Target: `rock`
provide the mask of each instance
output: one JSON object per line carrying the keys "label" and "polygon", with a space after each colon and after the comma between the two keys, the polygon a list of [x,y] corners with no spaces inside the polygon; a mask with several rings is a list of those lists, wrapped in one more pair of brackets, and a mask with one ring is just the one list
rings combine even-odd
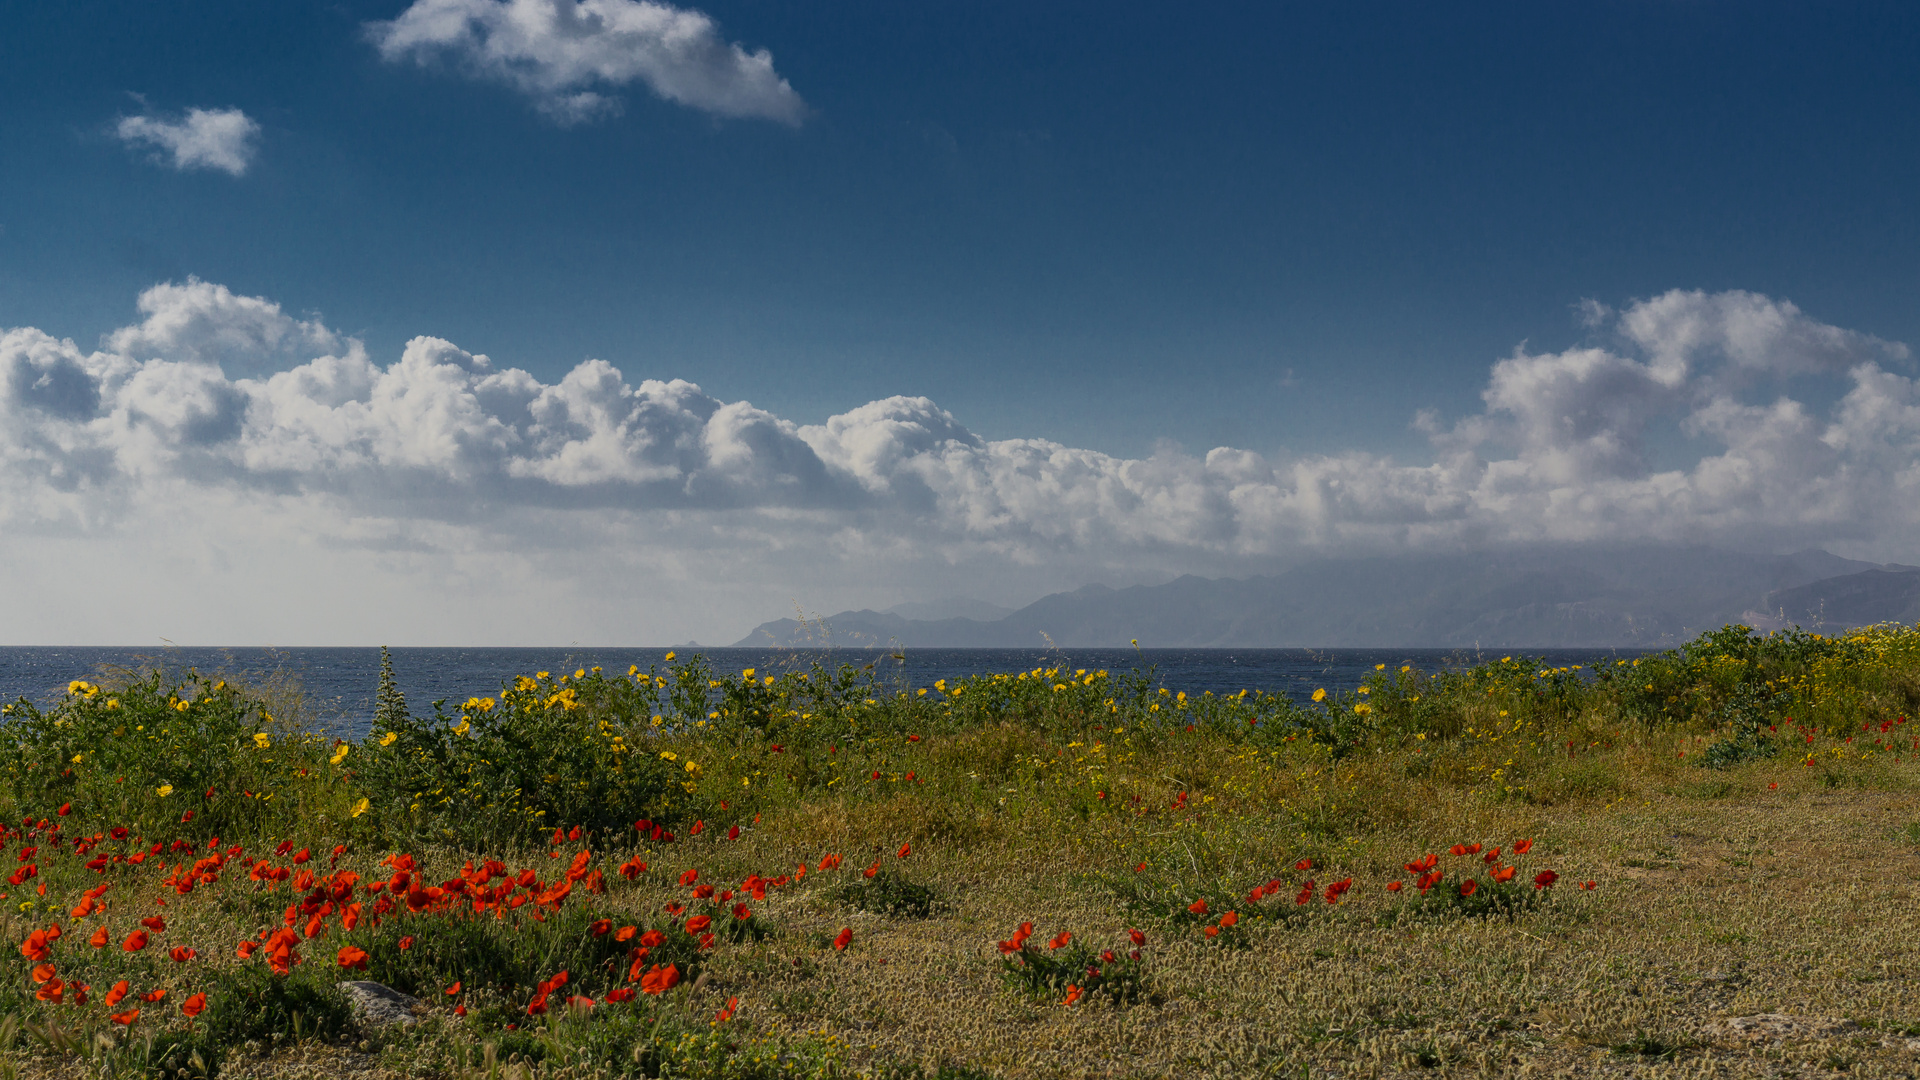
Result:
{"label": "rock", "polygon": [[375,1027],[396,1023],[411,1025],[416,1022],[415,1009],[422,1004],[419,999],[372,981],[344,981],[338,984],[340,989],[348,995],[355,1014],[364,1026]]}
{"label": "rock", "polygon": [[1712,1036],[1748,1043],[1825,1039],[1860,1033],[1861,1027],[1850,1020],[1807,1017],[1776,1013],[1767,1013],[1741,1017],[1723,1018],[1707,1024],[1706,1033]]}

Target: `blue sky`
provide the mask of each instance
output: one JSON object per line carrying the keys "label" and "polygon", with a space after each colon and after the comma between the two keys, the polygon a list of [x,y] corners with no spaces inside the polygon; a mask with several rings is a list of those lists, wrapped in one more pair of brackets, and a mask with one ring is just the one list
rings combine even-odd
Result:
{"label": "blue sky", "polygon": [[[1370,461],[1416,470],[1471,451],[1483,463],[1528,462],[1545,508],[1735,453],[1718,416],[1792,399],[1828,426],[1808,438],[1893,454],[1871,492],[1903,475],[1906,431],[1834,435],[1859,362],[1911,376],[1902,343],[1920,340],[1918,8],[1908,4],[1735,3],[1218,5],[709,3],[660,11],[709,18],[708,42],[769,82],[660,96],[650,78],[576,78],[487,65],[457,45],[382,52],[379,24],[431,3],[0,4],[0,328],[35,328],[92,356],[125,327],[159,360],[193,351],[135,306],[145,289],[192,280],[276,305],[388,368],[423,334],[555,386],[585,360],[604,359],[628,381],[689,379],[716,403],[747,402],[798,430],[894,395],[928,398],[980,443],[1042,439],[1104,458],[1094,472],[1201,461],[1217,446],[1258,455],[1275,479],[1220,481],[1219,497],[1265,482],[1288,507],[1305,498],[1287,463],[1315,461],[1342,477]],[[1605,538],[1810,543],[1897,558],[1903,521],[1848,525],[1838,505],[1792,509],[1758,489],[1620,532],[1546,515],[1510,537],[1448,510],[1471,487],[1484,514],[1505,515],[1480,479],[1407,496],[1414,473],[1333,482],[1422,503],[1301,521],[1244,505],[1196,533],[1107,519],[1052,479],[1030,496],[1070,508],[1043,523],[1001,501],[953,528],[929,524],[928,502],[884,508],[810,495],[679,502],[517,464],[500,475],[545,477],[559,495],[441,490],[509,516],[564,512],[590,516],[621,558],[682,583],[651,634],[725,633],[784,594],[827,608],[958,592],[1011,603],[1090,580],[1145,580],[1180,571],[1249,572],[1351,546]],[[1744,372],[1738,325],[1687,367],[1688,392],[1623,435],[1631,460],[1546,445],[1603,391],[1582,382],[1530,436],[1517,410],[1488,404],[1496,361],[1594,350],[1653,369],[1676,344],[1625,320],[1672,289],[1775,328],[1819,355],[1768,352],[1760,378],[1715,378],[1713,364]],[[393,526],[424,562],[395,563],[390,540],[333,538],[369,579],[459,580],[459,559],[529,554],[527,538],[479,540],[460,514],[363,505],[337,460],[242,483],[226,467],[167,477],[249,521],[245,499],[298,497]],[[137,506],[115,517],[47,507],[92,483],[93,504],[149,475],[118,435],[112,476],[50,461],[51,436],[1,459],[15,492],[0,537],[80,536],[111,547],[158,526]],[[744,549],[730,572],[767,568],[707,619],[689,538],[689,514],[805,511],[814,540]],[[193,109],[239,111],[241,169],[187,165],[160,140]],[[224,355],[225,377],[261,379],[319,355],[281,344],[250,358]],[[1129,479],[1128,499],[1206,517],[1206,482],[1174,479],[1156,496]],[[896,487],[803,437],[829,478],[871,494]],[[591,594],[585,563],[515,565]],[[598,93],[590,116],[560,115],[557,94]],[[346,624],[315,616],[306,638],[350,638]],[[72,361],[103,389],[118,385],[98,357]],[[485,14],[506,0],[443,0],[448,10]],[[1085,547],[1093,532],[1126,536],[1126,550]],[[392,483],[399,458],[355,464]],[[765,491],[806,489],[806,464]],[[448,609],[421,615],[421,641]]]}

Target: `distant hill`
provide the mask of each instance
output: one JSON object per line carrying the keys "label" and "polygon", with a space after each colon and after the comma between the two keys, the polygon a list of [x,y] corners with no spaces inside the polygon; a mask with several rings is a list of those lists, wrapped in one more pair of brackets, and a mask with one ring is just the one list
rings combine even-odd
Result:
{"label": "distant hill", "polygon": [[1920,568],[1890,566],[1825,579],[1770,593],[1763,610],[1772,616],[1772,624],[1797,624],[1808,629],[1831,630],[1890,621],[1912,623],[1920,619]]}
{"label": "distant hill", "polygon": [[1666,647],[1731,621],[1768,626],[1819,618],[1823,628],[1915,617],[1920,595],[1920,568],[1866,563],[1812,550],[1786,555],[1756,555],[1709,548],[1646,545],[1635,547],[1547,547],[1479,554],[1318,560],[1274,576],[1233,579],[1180,578],[1162,585],[1117,589],[1096,585],[1047,596],[1004,617],[919,619],[868,610],[844,612],[807,625],[788,618],[762,624],[736,645],[820,646],[1021,647],[1052,642],[1061,646],[1124,647],[1133,639],[1149,647],[1499,647]]}

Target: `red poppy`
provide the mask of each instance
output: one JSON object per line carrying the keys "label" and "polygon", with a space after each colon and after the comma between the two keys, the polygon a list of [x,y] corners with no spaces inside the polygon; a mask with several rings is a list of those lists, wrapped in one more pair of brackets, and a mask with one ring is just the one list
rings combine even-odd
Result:
{"label": "red poppy", "polygon": [[852,932],[850,928],[843,928],[835,938],[832,944],[834,949],[838,951],[844,951],[850,943],[852,939]]}
{"label": "red poppy", "polygon": [[162,1000],[167,995],[168,990],[164,988],[160,988],[141,995],[141,1000],[151,1003]]}
{"label": "red poppy", "polygon": [[1541,872],[1535,876],[1534,881],[1536,889],[1545,889],[1551,887],[1558,879],[1559,875],[1555,871],[1548,869]]}
{"label": "red poppy", "polygon": [[615,932],[614,937],[616,942],[624,942],[629,940],[635,936],[638,931],[634,926],[629,925],[621,928]]}
{"label": "red poppy", "polygon": [[1396,880],[1390,883],[1386,886],[1387,890],[1393,892],[1397,892],[1402,890],[1405,882]]}
{"label": "red poppy", "polygon": [[176,962],[185,962],[194,959],[197,954],[196,950],[189,947],[174,947],[170,952],[170,957]]}
{"label": "red poppy", "polygon": [[192,995],[182,1003],[182,1012],[190,1018],[199,1016],[207,1006],[207,995],[203,992]]}
{"label": "red poppy", "polygon": [[1187,910],[1192,914],[1197,915],[1206,915],[1208,912],[1208,902],[1202,898],[1189,905]]}
{"label": "red poppy", "polygon": [[607,992],[606,1001],[613,1003],[620,1003],[633,1000],[636,995],[636,991],[630,987],[622,987]]}
{"label": "red poppy", "polygon": [[1466,845],[1457,843],[1448,849],[1449,855],[1460,856],[1468,854]]}
{"label": "red poppy", "polygon": [[1136,929],[1129,929],[1128,932],[1130,939],[1135,946],[1143,946],[1146,942],[1146,938],[1143,932]]}
{"label": "red poppy", "polygon": [[880,863],[877,861],[862,872],[864,877],[868,879],[872,879],[876,877],[880,868]]}
{"label": "red poppy", "polygon": [[1048,947],[1051,950],[1056,950],[1066,946],[1070,942],[1072,935],[1070,932],[1063,931],[1050,940]]}
{"label": "red poppy", "polygon": [[1516,868],[1511,866],[1495,869],[1491,875],[1494,881],[1502,883],[1509,881],[1515,876]]}
{"label": "red poppy", "polygon": [[38,965],[32,970],[31,977],[33,982],[42,983],[52,979],[56,973],[56,966],[51,963],[43,963]]}
{"label": "red poppy", "polygon": [[1469,897],[1475,894],[1477,890],[1477,880],[1469,879],[1461,883],[1460,888],[1460,895],[1463,897]]}
{"label": "red poppy", "polygon": [[105,947],[110,941],[109,935],[105,926],[100,926],[89,939],[89,944],[96,949]]}
{"label": "red poppy", "polygon": [[736,1013],[738,1006],[738,997],[729,997],[726,1007],[715,1014],[715,1021],[724,1022],[731,1020]]}
{"label": "red poppy", "polygon": [[1514,843],[1513,849],[1516,854],[1525,854],[1531,851],[1533,843],[1532,839],[1522,839]]}
{"label": "red poppy", "polygon": [[414,943],[415,939],[413,936],[405,936],[398,940],[397,944],[397,948],[402,951],[406,951],[410,949]]}
{"label": "red poppy", "polygon": [[610,919],[601,918],[590,924],[589,929],[590,934],[594,937],[602,937],[612,931],[612,924]]}
{"label": "red poppy", "polygon": [[339,950],[337,957],[337,965],[344,969],[366,970],[369,958],[369,954],[363,949],[353,946],[346,946]]}
{"label": "red poppy", "polygon": [[118,1004],[129,993],[129,983],[125,979],[115,983],[102,1000],[109,1009]]}
{"label": "red poppy", "polygon": [[1595,888],[1597,883],[1591,880],[1588,880],[1581,885],[1582,890],[1591,890]]}
{"label": "red poppy", "polygon": [[909,841],[901,846],[897,853],[897,857],[901,859],[905,859],[909,857],[911,853],[911,845]]}
{"label": "red poppy", "polygon": [[1224,928],[1235,926],[1239,920],[1237,912],[1231,910],[1219,919],[1219,925]]}
{"label": "red poppy", "polygon": [[1501,848],[1495,847],[1486,853],[1483,857],[1483,861],[1489,864],[1495,863],[1498,859],[1501,853]]}
{"label": "red poppy", "polygon": [[1146,869],[1147,864],[1144,860],[1134,867],[1134,872],[1138,873],[1142,872]]}
{"label": "red poppy", "polygon": [[663,968],[656,964],[641,979],[641,991],[650,995],[660,995],[680,982],[680,973],[675,964],[668,964]]}
{"label": "red poppy", "polygon": [[138,952],[147,947],[149,940],[148,933],[144,930],[139,930],[131,933],[123,942],[122,947],[125,952]]}
{"label": "red poppy", "polygon": [[164,918],[157,916],[140,919],[141,925],[154,932],[164,932],[166,928]]}
{"label": "red poppy", "polygon": [[30,960],[38,961],[47,959],[51,954],[51,943],[58,938],[57,927],[30,933],[20,949],[21,954]]}
{"label": "red poppy", "polygon": [[1310,858],[1304,858],[1295,863],[1294,869],[1304,871],[1313,869],[1313,860]]}
{"label": "red poppy", "polygon": [[731,912],[735,918],[739,920],[751,919],[753,913],[745,903],[736,903]]}
{"label": "red poppy", "polygon": [[303,864],[309,861],[311,857],[309,849],[303,848],[292,856],[292,862],[296,864]]}
{"label": "red poppy", "polygon": [[113,1023],[123,1026],[131,1026],[138,1018],[141,1010],[133,1009],[124,1012],[112,1014],[110,1018]]}
{"label": "red poppy", "polygon": [[462,981],[457,981],[445,989],[444,994],[447,996],[456,996],[461,992],[463,985]]}
{"label": "red poppy", "polygon": [[699,874],[697,869],[690,868],[681,875],[679,879],[679,884],[683,886],[689,886],[693,884],[697,881]]}

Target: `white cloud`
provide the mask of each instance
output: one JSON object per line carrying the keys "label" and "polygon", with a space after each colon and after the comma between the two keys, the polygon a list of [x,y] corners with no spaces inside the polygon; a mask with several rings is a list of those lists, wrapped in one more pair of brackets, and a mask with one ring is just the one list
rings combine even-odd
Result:
{"label": "white cloud", "polygon": [[145,115],[119,118],[114,134],[124,143],[156,152],[162,160],[179,170],[202,168],[218,169],[237,177],[245,174],[256,151],[255,141],[260,133],[260,125],[238,108],[220,109],[189,108],[181,118],[170,120]]}
{"label": "white cloud", "polygon": [[385,60],[448,58],[472,75],[513,86],[561,124],[581,123],[619,110],[621,101],[602,92],[640,81],[665,99],[723,116],[760,118],[798,125],[807,110],[800,97],[775,70],[768,50],[749,51],[723,38],[716,23],[704,13],[647,0],[417,0],[394,20],[368,23],[368,33]]}
{"label": "white cloud", "polygon": [[[896,397],[859,406],[817,425],[799,425],[745,402],[723,402],[684,380],[632,379],[607,362],[588,360],[552,384],[437,338],[419,337],[383,367],[355,340],[265,301],[192,279],[142,293],[139,320],[89,350],[29,327],[0,331],[0,560],[88,577],[100,557],[156,595],[143,608],[163,634],[176,607],[226,634],[206,590],[253,589],[307,604],[290,622],[306,640],[354,640],[371,631],[351,618],[398,620],[412,640],[656,640],[731,637],[803,594],[829,607],[997,583],[1011,598],[1090,580],[1126,581],[1161,572],[1247,573],[1299,554],[1401,551],[1540,541],[1675,540],[1785,547],[1828,544],[1856,554],[1911,561],[1920,508],[1920,386],[1901,372],[1906,348],[1813,321],[1789,304],[1743,293],[1674,292],[1626,305],[1596,327],[1619,345],[1509,356],[1491,365],[1482,412],[1447,425],[1425,416],[1435,460],[1411,464],[1362,453],[1272,458],[1223,446],[1197,458],[1170,448],[1136,460],[1038,439],[984,440],[926,398]],[[1669,430],[1709,445],[1696,462],[1657,468],[1646,444]],[[1831,381],[1830,408],[1789,396],[1789,378]]]}

